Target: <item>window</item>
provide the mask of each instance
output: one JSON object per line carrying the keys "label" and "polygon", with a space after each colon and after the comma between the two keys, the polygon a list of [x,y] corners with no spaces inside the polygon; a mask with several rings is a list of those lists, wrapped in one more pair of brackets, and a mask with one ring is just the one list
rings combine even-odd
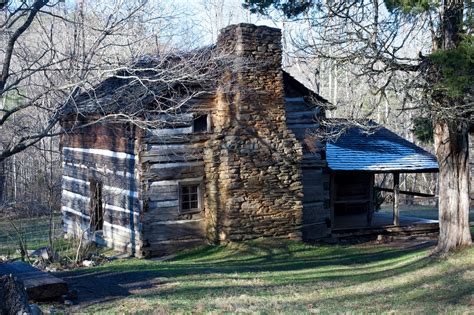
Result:
{"label": "window", "polygon": [[209,115],[207,114],[199,114],[199,116],[196,116],[193,120],[193,132],[197,133],[201,133],[210,131],[209,124],[210,126],[208,119],[209,121]]}
{"label": "window", "polygon": [[193,184],[191,185],[182,185],[180,188],[180,199],[181,203],[180,212],[183,213],[193,213],[201,211],[200,184]]}

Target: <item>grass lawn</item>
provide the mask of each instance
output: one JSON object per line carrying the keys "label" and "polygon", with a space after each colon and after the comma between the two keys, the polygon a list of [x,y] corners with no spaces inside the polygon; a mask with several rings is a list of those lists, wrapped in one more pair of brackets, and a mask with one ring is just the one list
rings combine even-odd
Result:
{"label": "grass lawn", "polygon": [[99,267],[80,270],[61,275],[78,288],[80,299],[83,294],[89,295],[72,311],[97,312],[203,313],[209,312],[222,313],[230,312],[285,313],[383,312],[422,313],[457,312],[463,313],[474,311],[474,247],[444,258],[432,258],[428,256],[429,249],[405,250],[378,245],[366,246],[309,245],[293,241],[258,240],[225,246],[209,246],[187,253],[165,262],[134,259],[118,260]]}
{"label": "grass lawn", "polygon": [[[16,256],[16,250],[18,249],[19,237],[19,233],[24,237],[27,243],[28,249],[36,249],[48,245],[49,229],[49,217],[47,216],[39,217],[12,220],[18,231],[16,231],[10,220],[4,219],[0,220],[0,255]],[[61,215],[55,215],[53,220],[55,228],[55,235],[59,235],[62,230],[61,223]]]}

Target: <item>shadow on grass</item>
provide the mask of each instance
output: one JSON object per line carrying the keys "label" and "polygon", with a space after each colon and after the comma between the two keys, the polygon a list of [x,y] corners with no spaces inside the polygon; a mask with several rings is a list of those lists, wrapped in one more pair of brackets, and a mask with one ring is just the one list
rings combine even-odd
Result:
{"label": "shadow on grass", "polygon": [[[158,262],[134,259],[120,261],[92,269],[81,270],[58,274],[68,282],[71,288],[79,290],[79,308],[136,294],[141,297],[156,295],[158,289],[160,297],[172,299],[174,294],[181,299],[185,297],[191,299],[208,295],[216,296],[225,291],[244,290],[258,294],[258,290],[275,288],[287,285],[296,285],[315,284],[316,287],[325,283],[350,285],[373,281],[382,281],[388,277],[401,275],[428,266],[433,259],[428,257],[423,249],[405,250],[385,248],[359,248],[347,246],[313,246],[291,241],[271,242],[260,241],[228,246],[211,246],[183,254],[169,262]],[[258,284],[250,286],[217,285],[225,281],[244,280],[247,279],[259,279],[272,284],[263,286]],[[180,283],[177,287],[167,287],[168,283]],[[206,287],[197,284],[196,282],[206,282]]]}
{"label": "shadow on grass", "polygon": [[[278,297],[284,296],[283,290],[293,290],[288,296],[293,297],[283,303],[290,310],[295,310],[309,304],[316,305],[326,308],[332,308],[336,311],[346,310],[356,306],[367,311],[375,311],[395,309],[406,309],[406,305],[417,305],[418,308],[411,311],[438,312],[449,304],[458,306],[462,304],[468,308],[470,304],[468,300],[472,294],[473,290],[472,282],[461,277],[466,270],[462,268],[444,274],[439,288],[432,290],[423,287],[441,280],[439,275],[425,276],[418,280],[412,279],[402,284],[393,285],[385,276],[380,278],[388,281],[380,281],[379,285],[370,289],[347,291],[343,293],[332,294],[328,297],[323,294],[316,294],[312,296],[305,290],[311,289],[315,291],[328,289],[324,286],[318,286],[320,281],[307,281],[309,285],[298,288],[294,286],[285,287],[283,283],[258,285],[220,285],[211,287],[207,285],[183,286],[159,291],[160,298],[173,301],[176,309],[185,308],[189,301],[198,301],[206,297],[208,301],[208,311],[217,309],[222,301],[218,301],[220,296],[237,304],[245,304],[245,296],[258,297],[270,297],[274,295],[279,296],[273,301],[278,301]],[[268,309],[268,299],[252,299],[251,306],[257,309]],[[145,299],[157,297],[156,291],[139,295]],[[351,285],[345,283],[332,286],[336,289]],[[295,279],[290,284],[305,284]],[[398,270],[395,275],[402,273],[404,271]],[[238,301],[244,293],[244,300]],[[457,284],[454,289],[452,281]],[[364,282],[369,282],[369,279],[364,279]],[[229,303],[225,300],[223,304]]]}

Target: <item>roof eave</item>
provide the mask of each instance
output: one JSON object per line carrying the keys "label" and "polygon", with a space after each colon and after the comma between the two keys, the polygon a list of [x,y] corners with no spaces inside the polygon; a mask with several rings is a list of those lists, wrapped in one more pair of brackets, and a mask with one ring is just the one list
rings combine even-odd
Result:
{"label": "roof eave", "polygon": [[336,172],[356,172],[377,173],[438,173],[440,169],[436,168],[430,168],[410,169],[406,169],[402,168],[398,169],[348,169],[332,168],[329,166],[329,170]]}

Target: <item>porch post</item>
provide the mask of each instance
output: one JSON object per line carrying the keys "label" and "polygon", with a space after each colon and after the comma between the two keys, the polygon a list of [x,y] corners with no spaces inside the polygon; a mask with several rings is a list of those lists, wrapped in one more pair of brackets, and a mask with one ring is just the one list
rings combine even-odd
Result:
{"label": "porch post", "polygon": [[393,175],[393,225],[397,226],[400,224],[399,207],[399,202],[400,190],[399,185],[400,175],[398,172],[394,172]]}

